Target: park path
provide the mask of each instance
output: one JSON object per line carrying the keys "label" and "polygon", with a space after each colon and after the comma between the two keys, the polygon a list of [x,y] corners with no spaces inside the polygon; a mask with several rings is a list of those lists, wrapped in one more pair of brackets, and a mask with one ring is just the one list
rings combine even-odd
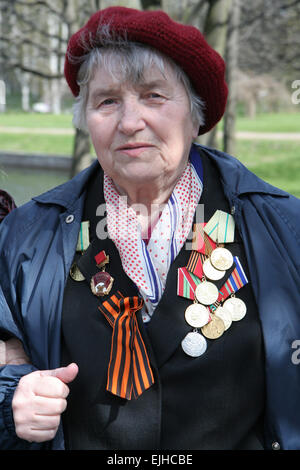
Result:
{"label": "park path", "polygon": [[[261,132],[241,131],[236,132],[236,136],[238,139],[249,140],[269,140],[300,141],[300,133],[290,132],[279,133],[277,132]],[[18,134],[23,133],[37,135],[35,134],[54,135],[74,135],[75,132],[73,128],[38,128],[16,127],[10,127],[0,126],[0,133]],[[222,134],[219,130],[218,134],[221,136]]]}

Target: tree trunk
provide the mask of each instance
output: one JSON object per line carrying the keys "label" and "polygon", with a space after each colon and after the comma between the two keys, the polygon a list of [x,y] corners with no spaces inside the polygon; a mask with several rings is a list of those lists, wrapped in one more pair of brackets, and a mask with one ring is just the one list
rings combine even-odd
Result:
{"label": "tree trunk", "polygon": [[6,86],[4,80],[1,80],[0,78],[0,113],[5,112],[6,108]]}
{"label": "tree trunk", "polygon": [[[60,66],[58,54],[60,44],[58,38],[60,31],[60,26],[57,22],[57,18],[54,18],[50,13],[47,19],[48,27],[48,31],[51,36],[50,39],[50,50],[52,51],[49,55],[49,67],[51,75],[58,75],[60,72]],[[61,114],[61,79],[52,79],[50,83],[50,106],[52,113],[57,115]]]}
{"label": "tree trunk", "polygon": [[240,8],[240,0],[233,0],[232,7],[229,18],[229,24],[226,49],[226,79],[229,89],[227,106],[224,118],[224,138],[223,136],[224,151],[233,155],[235,152],[235,126],[236,114],[237,92],[236,86],[237,86],[238,49],[239,36]]}
{"label": "tree trunk", "polygon": [[[209,7],[206,18],[203,33],[208,43],[223,57],[225,56],[226,40],[226,34],[228,26],[228,21],[232,0],[210,0]],[[216,147],[216,127],[198,139],[200,143],[213,147]]]}
{"label": "tree trunk", "polygon": [[22,110],[26,112],[30,112],[30,85],[29,87],[30,82],[30,78],[29,74],[25,73],[23,73],[21,77],[21,98]]}
{"label": "tree trunk", "polygon": [[72,177],[90,165],[93,159],[90,151],[91,149],[91,145],[90,141],[89,136],[86,132],[82,131],[83,130],[76,129],[76,133],[74,138],[73,157],[72,159],[71,174],[70,176]]}

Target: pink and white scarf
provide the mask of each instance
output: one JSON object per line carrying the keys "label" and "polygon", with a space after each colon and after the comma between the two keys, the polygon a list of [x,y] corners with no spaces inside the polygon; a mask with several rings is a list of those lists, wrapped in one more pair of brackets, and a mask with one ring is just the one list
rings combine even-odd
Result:
{"label": "pink and white scarf", "polygon": [[156,307],[160,300],[165,289],[167,274],[172,263],[180,251],[191,231],[195,211],[201,195],[203,186],[202,181],[202,167],[200,155],[192,149],[190,159],[182,175],[176,185],[168,201],[164,206],[161,214],[152,231],[151,236],[147,244],[142,238],[141,229],[135,210],[127,205],[127,196],[120,196],[112,180],[108,175],[104,174],[104,195],[106,203],[108,233],[118,249],[124,271],[137,286],[145,304],[143,311],[143,320],[146,322],[150,320]]}

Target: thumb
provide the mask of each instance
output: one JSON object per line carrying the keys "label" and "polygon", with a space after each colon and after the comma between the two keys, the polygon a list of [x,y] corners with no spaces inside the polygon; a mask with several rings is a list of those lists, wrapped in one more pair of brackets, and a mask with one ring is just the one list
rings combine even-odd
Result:
{"label": "thumb", "polygon": [[78,368],[77,364],[73,363],[72,363],[68,365],[68,366],[55,369],[46,371],[42,371],[39,373],[43,376],[53,376],[59,379],[63,382],[65,383],[69,383],[73,381],[77,375],[78,373]]}

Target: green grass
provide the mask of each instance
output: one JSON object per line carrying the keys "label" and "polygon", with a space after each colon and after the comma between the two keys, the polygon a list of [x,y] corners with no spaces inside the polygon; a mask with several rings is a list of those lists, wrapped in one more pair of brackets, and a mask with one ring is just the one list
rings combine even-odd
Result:
{"label": "green grass", "polygon": [[300,104],[295,110],[295,112],[287,113],[274,113],[270,114],[264,113],[259,114],[253,119],[246,117],[238,117],[236,123],[236,130],[239,131],[264,132],[276,132],[280,133],[285,132],[300,132]]}
{"label": "green grass", "polygon": [[29,153],[35,153],[65,155],[72,156],[73,146],[73,135],[61,135],[29,134],[18,134],[0,133],[0,151],[5,151]]}
{"label": "green grass", "polygon": [[250,170],[258,176],[271,184],[284,190],[300,198],[300,142],[274,141],[251,141],[241,140],[237,142],[235,156]]}
{"label": "green grass", "polygon": [[7,112],[8,113],[0,113],[0,126],[11,127],[43,128],[64,128],[68,129],[73,128],[72,121],[72,114],[62,114],[60,115],[48,114]]}

